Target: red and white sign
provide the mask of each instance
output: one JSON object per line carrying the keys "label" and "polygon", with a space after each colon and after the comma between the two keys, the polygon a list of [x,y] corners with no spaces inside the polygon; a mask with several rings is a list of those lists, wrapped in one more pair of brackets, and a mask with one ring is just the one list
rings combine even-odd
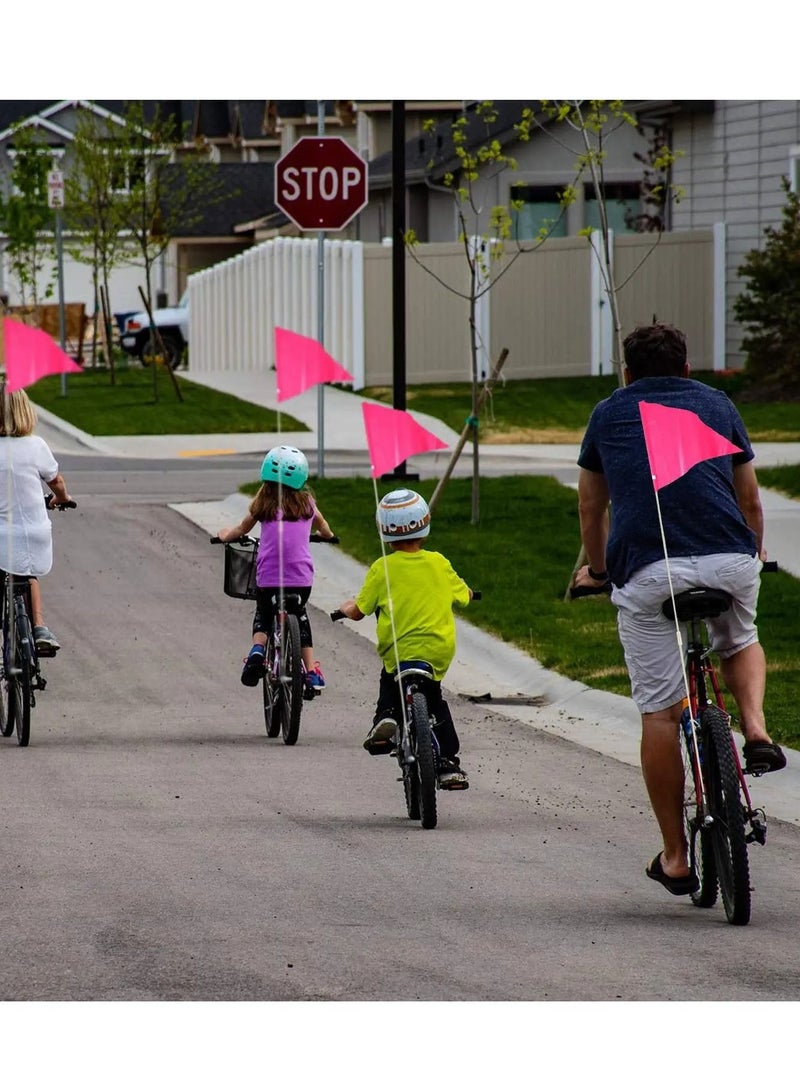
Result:
{"label": "red and white sign", "polygon": [[52,209],[60,209],[64,207],[64,176],[62,172],[58,170],[50,170],[47,175],[48,193],[48,207]]}
{"label": "red and white sign", "polygon": [[367,164],[341,137],[310,136],[301,138],[275,165],[275,204],[302,230],[341,230],[364,208],[368,201]]}

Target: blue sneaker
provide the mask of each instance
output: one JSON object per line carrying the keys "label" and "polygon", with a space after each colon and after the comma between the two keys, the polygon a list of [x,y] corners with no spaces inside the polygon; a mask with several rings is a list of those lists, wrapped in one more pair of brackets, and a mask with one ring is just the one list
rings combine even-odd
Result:
{"label": "blue sneaker", "polygon": [[326,684],[321,669],[320,661],[315,661],[311,670],[307,671],[306,676],[306,684],[311,687],[314,691],[318,692],[324,689]]}

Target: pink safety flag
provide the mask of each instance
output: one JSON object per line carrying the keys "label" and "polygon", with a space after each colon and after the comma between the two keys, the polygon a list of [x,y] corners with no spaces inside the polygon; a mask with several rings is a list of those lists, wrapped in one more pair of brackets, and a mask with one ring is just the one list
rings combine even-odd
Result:
{"label": "pink safety flag", "polygon": [[318,341],[283,328],[275,327],[275,345],[277,400],[282,402],[303,392],[316,384],[326,382],[353,382],[353,377],[327,353]]}
{"label": "pink safety flag", "polygon": [[71,359],[45,331],[6,317],[4,320],[5,364],[7,380],[7,389],[10,393],[33,384],[45,376],[71,372],[82,373],[82,368]]}
{"label": "pink safety flag", "polygon": [[445,448],[449,445],[423,427],[406,411],[393,409],[382,405],[365,401],[361,404],[371,464],[372,477],[376,478],[394,469],[412,455],[432,450]]}
{"label": "pink safety flag", "polygon": [[739,452],[743,450],[709,427],[693,411],[665,406],[640,400],[639,408],[650,467],[655,489],[658,491],[679,478],[699,462],[725,455]]}

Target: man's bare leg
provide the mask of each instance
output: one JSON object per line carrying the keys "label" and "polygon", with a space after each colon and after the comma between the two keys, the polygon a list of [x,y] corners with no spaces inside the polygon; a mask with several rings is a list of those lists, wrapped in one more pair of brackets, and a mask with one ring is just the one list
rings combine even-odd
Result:
{"label": "man's bare leg", "polygon": [[726,684],[733,695],[739,710],[742,733],[748,742],[772,742],[767,732],[763,708],[766,680],[766,661],[763,649],[760,643],[754,643],[725,659],[720,659],[721,673]]}
{"label": "man's bare leg", "polygon": [[641,765],[652,808],[662,834],[664,846],[661,861],[663,871],[668,877],[677,878],[689,876],[688,850],[683,821],[684,783],[684,767],[680,749],[679,730],[681,701],[664,710],[642,714]]}

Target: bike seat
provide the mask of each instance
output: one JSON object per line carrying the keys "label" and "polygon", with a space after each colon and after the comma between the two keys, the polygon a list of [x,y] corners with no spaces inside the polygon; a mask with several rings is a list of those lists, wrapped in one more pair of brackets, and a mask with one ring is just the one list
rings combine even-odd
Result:
{"label": "bike seat", "polygon": [[[283,607],[286,613],[300,615],[302,611],[301,596],[296,593],[286,593],[283,597]],[[274,593],[270,598],[271,603],[277,608],[280,608],[280,597],[278,593]]]}
{"label": "bike seat", "polygon": [[[675,596],[675,604],[678,620],[683,621],[690,621],[716,617],[730,608],[732,600],[731,595],[719,589],[700,587],[694,587],[681,592]],[[662,605],[662,612],[668,619],[674,619],[672,599],[666,599]]]}
{"label": "bike seat", "polygon": [[432,679],[434,676],[433,667],[429,662],[420,660],[406,660],[399,663],[401,677],[409,675],[416,675]]}

